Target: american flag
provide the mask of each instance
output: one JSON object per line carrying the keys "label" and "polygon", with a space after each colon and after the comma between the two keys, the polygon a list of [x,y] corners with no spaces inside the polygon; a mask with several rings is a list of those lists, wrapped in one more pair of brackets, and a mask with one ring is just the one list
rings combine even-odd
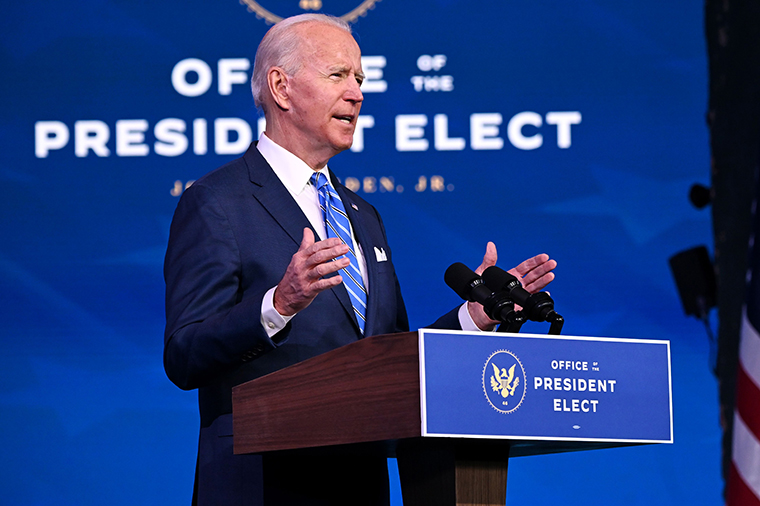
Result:
{"label": "american flag", "polygon": [[732,452],[732,461],[726,491],[726,506],[760,506],[760,233],[760,217],[756,214],[754,239],[755,243],[750,261],[752,273],[743,320],[739,354],[739,362],[734,420]]}

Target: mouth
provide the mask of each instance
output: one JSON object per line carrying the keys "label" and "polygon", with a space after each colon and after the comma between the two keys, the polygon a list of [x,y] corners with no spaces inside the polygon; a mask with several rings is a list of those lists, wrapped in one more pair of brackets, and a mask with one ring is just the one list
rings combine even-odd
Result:
{"label": "mouth", "polygon": [[355,117],[356,116],[350,115],[335,115],[334,118],[348,125],[349,125],[353,124]]}

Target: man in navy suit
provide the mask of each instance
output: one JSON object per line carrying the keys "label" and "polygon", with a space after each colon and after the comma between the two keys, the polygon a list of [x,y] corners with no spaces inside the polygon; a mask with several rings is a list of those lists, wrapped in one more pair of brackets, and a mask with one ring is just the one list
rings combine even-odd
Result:
{"label": "man in navy suit", "polygon": [[[386,459],[296,459],[274,456],[232,456],[231,387],[368,336],[408,331],[407,316],[382,221],[373,206],[345,188],[326,167],[331,157],[350,147],[363,98],[360,50],[347,25],[339,19],[313,14],[290,18],[269,29],[257,52],[252,80],[253,97],[266,116],[266,132],[243,156],[199,179],[183,194],[173,219],[165,263],[167,325],[165,336],[164,363],[168,377],[182,389],[198,389],[201,426],[194,503],[219,505],[234,504],[298,505],[321,504],[389,504]],[[310,180],[315,171],[323,174],[338,194],[350,222],[350,244],[327,236],[317,189]],[[466,304],[440,318],[435,327],[491,330],[495,325],[477,304]],[[513,269],[529,290],[539,290],[552,280],[556,262],[540,254]],[[360,281],[367,291],[363,331],[344,283],[349,248],[356,252]],[[496,247],[490,242],[479,271],[496,262]]]}

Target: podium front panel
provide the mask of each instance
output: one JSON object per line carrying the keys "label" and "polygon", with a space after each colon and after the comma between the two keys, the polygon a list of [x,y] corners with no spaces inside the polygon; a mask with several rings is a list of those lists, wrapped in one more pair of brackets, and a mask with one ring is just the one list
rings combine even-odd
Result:
{"label": "podium front panel", "polygon": [[673,434],[670,347],[668,341],[654,340],[496,333],[474,333],[425,329],[419,333],[420,358],[421,434],[427,437],[463,437],[495,439],[570,441],[592,441],[616,443],[673,443]]}

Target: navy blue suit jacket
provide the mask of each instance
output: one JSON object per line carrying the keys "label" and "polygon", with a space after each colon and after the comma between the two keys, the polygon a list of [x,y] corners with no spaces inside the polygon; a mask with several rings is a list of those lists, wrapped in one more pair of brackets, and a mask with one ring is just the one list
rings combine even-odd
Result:
{"label": "navy blue suit jacket", "polygon": [[[273,341],[268,338],[260,322],[262,298],[266,292],[280,281],[292,257],[298,251],[304,228],[311,227],[307,218],[255,146],[251,146],[244,155],[199,179],[185,191],[178,205],[172,222],[164,269],[166,284],[166,318],[164,364],[168,377],[182,389],[198,389],[202,429],[208,428],[221,416],[231,413],[231,390],[234,386],[355,341],[361,337],[347,292],[342,284],[319,294],[309,306],[294,317]],[[338,183],[335,188],[341,196],[366,260],[369,289],[365,332],[367,336],[408,331],[408,321],[383,223],[375,208]],[[219,445],[204,439],[202,430],[199,462],[218,460]],[[435,323],[437,327],[459,328],[455,310]],[[214,428],[215,436],[228,436],[231,428],[226,420],[223,427]],[[376,248],[388,257],[384,262],[377,258]],[[204,481],[202,464],[196,480]]]}

